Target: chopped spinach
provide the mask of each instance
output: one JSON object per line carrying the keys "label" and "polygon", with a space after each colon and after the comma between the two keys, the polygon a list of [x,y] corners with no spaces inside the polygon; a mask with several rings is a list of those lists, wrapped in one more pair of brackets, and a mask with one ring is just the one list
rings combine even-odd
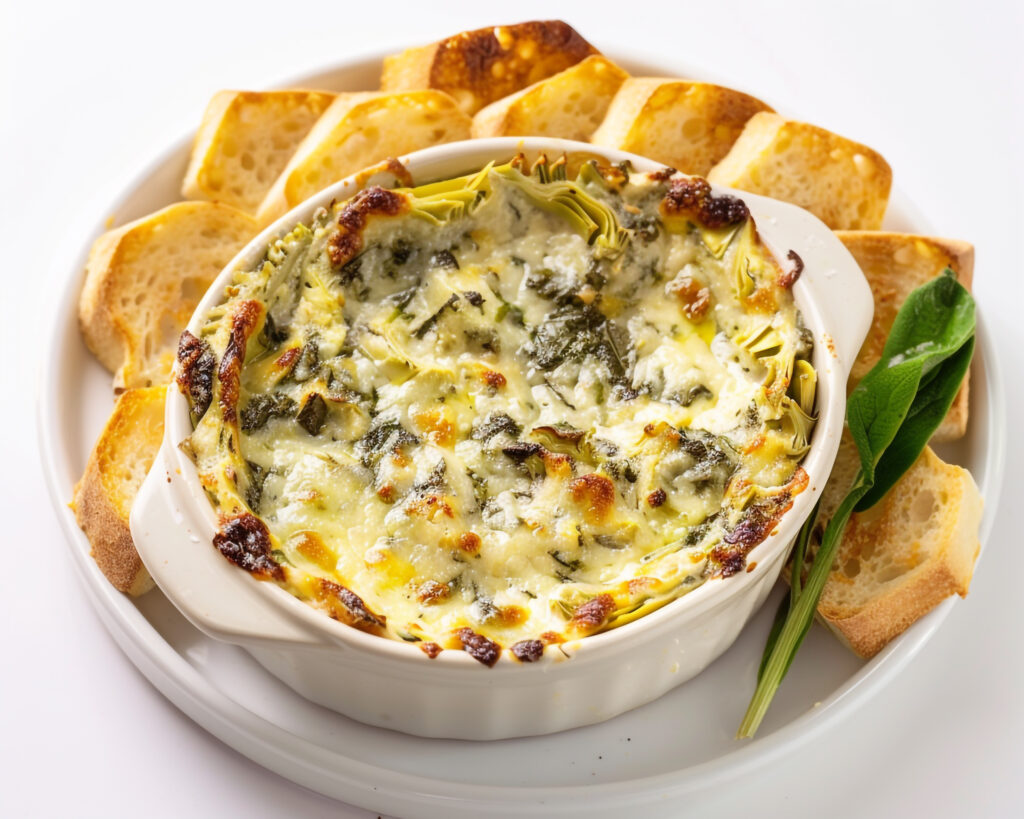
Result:
{"label": "chopped spinach", "polygon": [[430,257],[430,263],[431,267],[439,267],[447,269],[459,269],[459,265],[457,260],[450,250],[438,250]]}
{"label": "chopped spinach", "polygon": [[453,293],[444,304],[423,322],[413,333],[414,337],[421,339],[432,329],[437,322],[444,311],[449,308],[455,309],[460,298],[457,294]]}
{"label": "chopped spinach", "polygon": [[258,512],[266,476],[266,470],[260,465],[252,461],[246,461],[250,476],[249,484],[246,490],[246,501],[250,509],[255,512]]}
{"label": "chopped spinach", "polygon": [[314,392],[307,395],[296,417],[296,421],[311,435],[317,435],[324,425],[327,414],[327,406],[323,397],[318,393]]}
{"label": "chopped spinach", "polygon": [[417,494],[422,494],[439,489],[444,485],[447,466],[446,460],[441,459],[434,467],[429,475],[423,480],[413,485],[412,491]]}
{"label": "chopped spinach", "polygon": [[513,437],[517,437],[521,432],[521,426],[507,414],[500,412],[491,412],[484,420],[477,423],[473,426],[471,437],[475,440],[487,442],[496,435],[503,432]]}
{"label": "chopped spinach", "polygon": [[290,376],[296,382],[303,382],[313,377],[319,368],[320,361],[319,357],[318,344],[315,338],[311,338],[304,345],[301,350],[299,357],[291,371]]}
{"label": "chopped spinach", "polygon": [[400,266],[404,265],[415,251],[415,247],[403,239],[398,239],[393,244],[391,250],[391,260],[394,265]]}
{"label": "chopped spinach", "polygon": [[385,419],[374,424],[356,444],[363,465],[372,468],[376,467],[385,454],[395,451],[406,445],[418,443],[419,439],[413,434],[404,429],[398,421]]}
{"label": "chopped spinach", "polygon": [[595,357],[604,364],[610,373],[612,382],[618,384],[625,383],[627,374],[632,365],[634,353],[630,346],[628,332],[607,318],[595,305],[587,305],[578,302],[560,306],[547,314],[537,328],[531,341],[525,350],[535,366],[544,371],[550,371],[567,361],[581,362],[588,357]]}
{"label": "chopped spinach", "polygon": [[240,415],[241,429],[246,432],[250,432],[262,428],[271,418],[290,417],[295,413],[296,407],[295,401],[283,393],[276,393],[264,394],[260,393],[253,396],[242,410]]}

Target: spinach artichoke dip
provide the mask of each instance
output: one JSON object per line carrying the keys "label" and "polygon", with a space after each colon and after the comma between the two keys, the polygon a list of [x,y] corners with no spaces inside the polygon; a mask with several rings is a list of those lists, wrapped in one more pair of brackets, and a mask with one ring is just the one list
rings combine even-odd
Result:
{"label": "spinach artichoke dip", "polygon": [[816,379],[810,362],[811,342],[789,290],[802,265],[794,252],[785,271],[763,244],[742,200],[714,194],[703,179],[585,163],[570,182],[564,157],[529,164],[521,157],[468,176],[410,188],[371,187],[317,214],[268,246],[262,262],[236,273],[222,302],[205,314],[198,337],[187,331],[180,341],[176,379],[190,403],[194,432],[184,445],[220,518],[213,544],[232,562],[357,629],[418,644],[429,657],[456,648],[491,666],[506,648],[519,661],[536,661],[546,647],[629,623],[713,578],[738,573],[808,481],[799,465],[812,430]]}

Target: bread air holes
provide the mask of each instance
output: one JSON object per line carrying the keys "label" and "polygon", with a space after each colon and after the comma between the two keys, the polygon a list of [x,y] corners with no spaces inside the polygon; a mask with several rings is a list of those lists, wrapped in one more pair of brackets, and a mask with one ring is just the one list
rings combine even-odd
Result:
{"label": "bread air holes", "polygon": [[[159,331],[158,344],[160,348],[174,347],[181,333],[181,323],[179,317],[167,312],[163,312],[160,317],[159,324]],[[146,338],[146,354],[147,358],[153,354],[150,345],[150,337]]]}
{"label": "bread air holes", "polygon": [[207,288],[208,284],[206,280],[193,277],[187,277],[181,281],[180,290],[180,294],[182,299],[193,304],[198,302],[204,294]]}
{"label": "bread air holes", "polygon": [[696,117],[688,119],[683,125],[682,132],[684,138],[688,140],[695,141],[704,137],[707,130],[707,123],[703,118]]}
{"label": "bread air holes", "polygon": [[915,497],[910,507],[909,514],[910,519],[917,523],[925,523],[931,520],[933,516],[937,513],[937,505],[935,496],[931,491],[925,490]]}

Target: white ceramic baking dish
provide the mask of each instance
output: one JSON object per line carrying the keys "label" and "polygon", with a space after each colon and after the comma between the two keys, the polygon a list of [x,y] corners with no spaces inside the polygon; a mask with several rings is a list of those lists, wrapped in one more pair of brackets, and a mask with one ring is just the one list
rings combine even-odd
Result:
{"label": "white ceramic baking dish", "polygon": [[[445,651],[433,660],[413,645],[366,634],[334,621],[272,583],[259,581],[227,561],[211,544],[218,520],[198,481],[195,467],[177,445],[191,433],[187,402],[176,388],[169,388],[163,445],[132,509],[130,529],[141,556],[163,593],[199,630],[248,650],[265,668],[308,699],[366,723],[424,736],[470,739],[492,739],[548,733],[602,721],[650,701],[697,674],[729,647],[776,581],[796,533],[813,506],[833,464],[842,430],[848,371],[870,324],[873,309],[870,291],[855,261],[825,225],[801,208],[742,192],[730,191],[744,199],[766,244],[785,266],[787,250],[796,250],[806,266],[793,291],[805,322],[814,335],[819,416],[803,466],[811,480],[774,532],[748,555],[749,571],[727,578],[717,578],[639,620],[610,631],[548,648],[541,661],[523,665],[505,653],[492,669],[459,651]],[[544,138],[502,138],[445,144],[400,158],[416,183],[473,172],[492,160],[505,161],[521,150],[529,156],[581,153],[616,162],[628,159],[638,171],[659,170],[661,165],[645,158],[582,143]],[[310,219],[316,208],[347,198],[374,179],[363,174],[341,181],[300,205],[265,230],[235,257],[203,298],[188,328],[197,334],[199,317],[220,300],[234,270],[260,259],[269,240]]]}

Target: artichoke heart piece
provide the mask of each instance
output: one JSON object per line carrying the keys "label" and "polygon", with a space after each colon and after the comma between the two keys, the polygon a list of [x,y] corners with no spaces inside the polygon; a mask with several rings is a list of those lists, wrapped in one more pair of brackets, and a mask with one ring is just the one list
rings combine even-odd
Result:
{"label": "artichoke heart piece", "polygon": [[710,228],[703,226],[698,226],[698,231],[705,246],[714,258],[722,259],[726,251],[746,223],[740,223],[735,225],[719,228]]}
{"label": "artichoke heart piece", "polygon": [[802,456],[810,447],[809,439],[814,425],[814,418],[803,410],[800,404],[787,397],[782,399],[782,410],[781,421],[783,433],[790,442],[783,450],[792,456]]}
{"label": "artichoke heart piece", "polygon": [[747,220],[742,226],[736,237],[736,247],[733,258],[733,281],[737,297],[743,299],[754,293],[764,272],[765,261],[762,252],[758,245],[756,229],[752,220]]}
{"label": "artichoke heart piece", "polygon": [[756,358],[760,359],[778,355],[783,349],[783,339],[776,329],[769,324],[764,324],[748,334],[742,334],[734,339],[735,343],[746,350]]}
{"label": "artichoke heart piece", "polygon": [[817,379],[816,372],[810,362],[799,358],[794,363],[794,373],[789,390],[789,395],[796,400],[805,415],[812,417],[816,395],[816,385]]}
{"label": "artichoke heart piece", "polygon": [[426,219],[438,226],[471,214],[489,193],[488,176],[493,166],[493,161],[477,173],[456,178],[422,185],[409,190],[411,214]]}
{"label": "artichoke heart piece", "polygon": [[[543,176],[536,179],[525,176],[510,165],[495,167],[493,173],[511,183],[539,207],[566,220],[588,243],[597,247],[599,256],[609,257],[621,254],[629,239],[628,231],[619,224],[615,215],[609,206],[593,198],[575,183],[562,180],[544,181]],[[544,176],[551,176],[546,169]]]}

